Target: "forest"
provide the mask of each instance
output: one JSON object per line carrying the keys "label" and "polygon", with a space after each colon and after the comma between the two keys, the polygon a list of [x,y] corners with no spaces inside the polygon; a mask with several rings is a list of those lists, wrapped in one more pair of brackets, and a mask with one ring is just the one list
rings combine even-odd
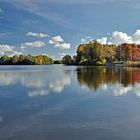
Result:
{"label": "forest", "polygon": [[0,64],[3,65],[40,65],[51,64],[55,63],[52,61],[54,60],[45,55],[39,55],[35,56],[29,55],[22,55],[6,56],[7,55],[3,56],[0,58]]}
{"label": "forest", "polygon": [[64,56],[62,59],[62,63],[69,65],[69,64],[80,65],[102,65],[113,64],[122,62],[128,65],[135,64],[135,65],[138,64],[139,66],[140,54],[140,45],[133,44],[129,44],[125,43],[120,45],[110,44],[112,45],[107,44],[103,45],[104,44],[101,44],[95,40],[95,41],[90,42],[86,44],[80,44],[77,49],[77,55],[72,57],[68,55]]}

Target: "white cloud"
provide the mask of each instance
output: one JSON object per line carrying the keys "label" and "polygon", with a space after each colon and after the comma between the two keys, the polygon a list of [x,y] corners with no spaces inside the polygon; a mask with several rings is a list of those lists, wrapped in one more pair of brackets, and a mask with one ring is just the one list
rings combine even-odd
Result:
{"label": "white cloud", "polygon": [[15,46],[11,46],[6,44],[0,44],[0,54],[1,56],[5,55],[12,56],[16,54],[18,55],[23,53],[21,52],[19,52],[15,50],[16,47]]}
{"label": "white cloud", "polygon": [[11,56],[16,55],[22,55],[24,53],[22,52],[21,52],[13,50],[13,54],[12,52]]}
{"label": "white cloud", "polygon": [[136,30],[136,32],[132,35],[134,36],[132,36],[134,41],[136,44],[140,44],[140,30]]}
{"label": "white cloud", "polygon": [[64,39],[59,35],[57,36],[52,37],[49,41],[50,44],[54,45],[64,42]]}
{"label": "white cloud", "polygon": [[86,43],[88,41],[84,38],[82,38],[81,41],[81,43]]}
{"label": "white cloud", "polygon": [[112,34],[112,42],[116,44],[127,43],[133,43],[133,39],[132,36],[130,36],[125,33],[117,31],[114,31]]}
{"label": "white cloud", "polygon": [[52,37],[49,41],[49,44],[54,45],[54,47],[56,47],[62,49],[70,49],[70,45],[72,44],[68,43],[65,43],[63,38],[59,35],[57,36]]}
{"label": "white cloud", "polygon": [[6,45],[0,45],[0,54],[5,54],[7,52],[13,52],[14,46]]}
{"label": "white cloud", "polygon": [[[95,39],[91,39],[93,38],[91,36],[87,36],[87,37],[81,39],[81,43],[85,43],[94,42]],[[99,43],[104,44],[111,44],[111,42],[108,42],[108,38],[107,37],[103,37],[99,39],[96,39]]]}
{"label": "white cloud", "polygon": [[49,37],[48,34],[40,33],[29,32],[28,31],[27,36],[30,36],[40,38],[44,38]]}
{"label": "white cloud", "polygon": [[61,49],[70,49],[70,45],[72,44],[68,43],[63,43],[61,44],[56,44],[55,47],[57,47]]}
{"label": "white cloud", "polygon": [[[131,35],[126,34],[128,33],[118,31],[114,31],[111,36],[112,37],[104,37],[100,39],[96,39],[99,43],[104,44],[110,44],[108,45],[113,44],[120,44],[125,43],[136,44],[140,44],[140,29],[137,29],[135,33]],[[87,43],[84,41],[88,41],[84,38],[80,40],[82,41],[81,42]],[[93,40],[95,39],[91,39],[89,40]]]}
{"label": "white cloud", "polygon": [[139,29],[137,30],[136,31],[133,35],[129,35],[126,33],[121,32],[117,31],[113,32],[112,35],[112,43],[118,44],[125,43],[129,43],[140,44],[140,30]]}
{"label": "white cloud", "polygon": [[36,41],[34,42],[26,42],[22,44],[21,45],[22,50],[23,49],[28,48],[40,48],[45,46],[45,43],[41,41]]}
{"label": "white cloud", "polygon": [[104,37],[100,39],[97,39],[98,42],[102,44],[107,44],[107,37]]}

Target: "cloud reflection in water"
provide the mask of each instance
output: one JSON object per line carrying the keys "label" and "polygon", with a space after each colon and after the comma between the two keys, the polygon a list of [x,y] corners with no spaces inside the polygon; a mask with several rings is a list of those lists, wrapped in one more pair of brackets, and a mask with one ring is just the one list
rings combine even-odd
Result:
{"label": "cloud reflection in water", "polygon": [[[100,95],[104,93],[108,93],[114,96],[124,96],[130,93],[132,93],[136,95],[136,96],[140,96],[140,72],[139,68],[119,68],[111,67],[113,68],[105,67],[78,67],[76,72],[75,72],[73,76],[77,76],[77,80],[79,84],[81,87],[82,91],[88,91],[88,92]],[[71,67],[55,67],[43,69],[41,68],[39,69],[35,69],[31,67],[31,70],[25,70],[24,68],[20,70],[1,70],[0,73],[0,85],[1,87],[8,86],[12,86],[19,85],[26,88],[28,91],[28,95],[31,97],[40,96],[44,96],[48,95],[52,93],[62,93],[66,86],[71,86],[70,88],[74,89],[73,84],[72,86],[73,81],[71,81],[72,79],[71,71]]]}
{"label": "cloud reflection in water", "polygon": [[105,92],[105,93],[109,93],[114,96],[124,96],[130,93],[134,93],[136,96],[140,96],[140,72],[139,68],[128,68],[116,67],[118,68],[112,67],[85,67],[81,68],[78,68],[77,71],[77,78],[83,90],[87,90],[87,88],[94,92],[96,95],[96,93],[101,94]]}
{"label": "cloud reflection in water", "polygon": [[3,71],[0,72],[0,86],[10,86],[14,85],[19,84],[22,86],[27,88],[28,90],[28,94],[30,97],[37,96],[41,96],[48,95],[50,92],[59,93],[63,91],[65,87],[66,86],[71,84],[70,72],[65,72],[65,70],[63,69],[58,70],[54,69],[49,69],[45,71],[41,69],[40,70],[26,71],[24,69],[22,70],[18,70],[20,71],[15,70],[11,70]]}

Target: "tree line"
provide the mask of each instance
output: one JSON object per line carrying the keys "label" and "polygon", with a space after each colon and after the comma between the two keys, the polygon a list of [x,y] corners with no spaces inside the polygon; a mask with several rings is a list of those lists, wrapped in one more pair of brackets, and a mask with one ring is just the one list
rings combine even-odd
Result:
{"label": "tree line", "polygon": [[80,44],[77,49],[77,55],[72,58],[70,55],[67,55],[62,58],[62,63],[69,65],[69,64],[80,65],[105,65],[105,64],[117,61],[119,62],[122,61],[128,62],[126,61],[135,61],[140,59],[140,45],[132,44],[130,44],[124,43],[120,45],[110,44],[112,45],[106,44],[101,44],[95,40],[86,44]]}
{"label": "tree line", "polygon": [[6,56],[7,55],[3,56],[0,58],[0,64],[3,65],[38,65],[47,64],[51,64],[55,63],[52,61],[54,60],[49,57],[45,55],[39,55],[35,56],[29,55],[22,55]]}
{"label": "tree line", "polygon": [[103,45],[95,40],[85,44],[81,44],[77,47],[77,51],[75,52],[78,54],[72,57],[70,55],[66,55],[60,60],[54,60],[51,58],[45,55],[41,55],[33,56],[29,54],[30,55],[25,55],[3,56],[0,59],[0,64],[3,65],[38,65],[53,64],[57,64],[76,65],[105,65],[108,63],[112,63],[118,61],[118,62],[123,61],[125,61],[127,64],[132,65],[132,64],[140,66],[140,63],[131,63],[137,60],[140,60],[140,45],[132,44],[125,43],[120,45],[110,44],[112,45],[106,44]]}

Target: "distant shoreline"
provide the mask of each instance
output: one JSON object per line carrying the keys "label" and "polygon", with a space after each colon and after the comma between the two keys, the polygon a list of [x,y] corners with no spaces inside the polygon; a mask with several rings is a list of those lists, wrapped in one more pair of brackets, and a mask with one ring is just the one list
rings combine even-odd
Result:
{"label": "distant shoreline", "polygon": [[[21,64],[22,63],[17,64],[19,63],[15,64],[11,63],[10,65],[10,63],[6,64],[0,64],[0,66],[32,66],[30,65],[34,66],[33,65],[35,66],[40,65],[44,66],[42,65],[58,65],[73,66],[81,66],[85,67],[92,66],[90,67],[94,66],[92,67],[98,67],[102,66],[107,67],[140,67],[140,61],[127,61],[123,63],[121,62],[123,61],[112,62],[108,62],[105,64],[99,65],[95,64],[97,65],[90,65],[86,64],[88,65],[74,64],[68,64],[58,63],[54,63],[55,61],[54,62],[49,64],[50,63],[42,64],[37,64],[33,63]],[[60,59],[59,62],[61,61]]]}

